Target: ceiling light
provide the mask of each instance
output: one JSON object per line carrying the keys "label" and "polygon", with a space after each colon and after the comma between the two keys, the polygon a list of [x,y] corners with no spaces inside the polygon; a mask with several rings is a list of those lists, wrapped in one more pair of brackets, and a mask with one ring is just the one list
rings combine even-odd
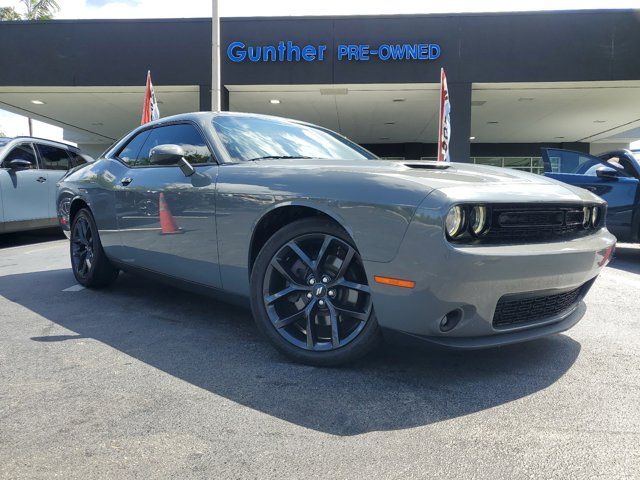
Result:
{"label": "ceiling light", "polygon": [[31,103],[37,105],[44,105],[45,103],[44,101],[38,100],[31,100]]}
{"label": "ceiling light", "polygon": [[278,99],[272,99],[271,98],[270,103],[276,105],[281,103],[282,102]]}
{"label": "ceiling light", "polygon": [[531,97],[522,97],[517,100],[520,102],[525,102],[532,101],[535,99]]}
{"label": "ceiling light", "polygon": [[472,136],[468,138],[470,139],[468,140],[472,141],[476,139],[476,137],[474,136]]}
{"label": "ceiling light", "polygon": [[473,100],[471,103],[472,106],[481,106],[487,103],[487,101],[483,100]]}
{"label": "ceiling light", "polygon": [[102,126],[104,125],[103,122],[94,122],[90,125],[95,126]]}
{"label": "ceiling light", "polygon": [[565,139],[565,137],[563,136],[557,136],[553,138],[557,139]]}
{"label": "ceiling light", "polygon": [[497,121],[488,121],[487,124],[495,124],[493,125],[500,123]]}
{"label": "ceiling light", "polygon": [[380,137],[379,140],[388,140],[391,138],[389,137]]}
{"label": "ceiling light", "polygon": [[397,123],[395,122],[385,122],[384,125],[394,125]]}
{"label": "ceiling light", "polygon": [[392,101],[396,103],[405,102],[406,100],[406,98],[396,98],[392,100]]}
{"label": "ceiling light", "polygon": [[600,123],[606,123],[606,120],[594,120],[593,124],[594,123],[602,124]]}

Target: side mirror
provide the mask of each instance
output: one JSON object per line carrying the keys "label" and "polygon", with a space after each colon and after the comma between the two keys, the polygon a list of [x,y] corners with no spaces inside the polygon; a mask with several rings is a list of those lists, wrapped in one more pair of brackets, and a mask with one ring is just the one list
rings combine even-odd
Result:
{"label": "side mirror", "polygon": [[27,169],[31,168],[32,164],[30,161],[22,159],[14,159],[10,161],[8,165],[10,169],[15,170],[20,170]]}
{"label": "side mirror", "polygon": [[619,171],[614,168],[610,167],[603,166],[596,169],[596,173],[597,177],[607,180],[617,180],[620,175]]}
{"label": "side mirror", "polygon": [[191,164],[185,159],[185,152],[183,148],[178,145],[172,144],[165,144],[163,145],[159,145],[151,149],[149,161],[151,165],[170,166],[179,166],[185,176],[190,176],[194,174],[195,170]]}

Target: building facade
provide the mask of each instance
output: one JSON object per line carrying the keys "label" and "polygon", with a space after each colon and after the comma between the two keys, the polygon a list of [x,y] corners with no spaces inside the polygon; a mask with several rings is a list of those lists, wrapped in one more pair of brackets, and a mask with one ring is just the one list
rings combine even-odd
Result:
{"label": "building facade", "polygon": [[[435,158],[440,68],[446,70],[452,106],[452,160],[473,161],[538,171],[541,146],[553,146],[596,152],[625,145],[640,136],[640,10],[335,17],[225,18],[221,20],[221,80],[223,109],[258,112],[297,118],[337,130],[386,158]],[[146,70],[151,70],[162,115],[211,108],[212,27],[210,18],[170,20],[92,20],[36,22],[3,22],[0,26],[0,42],[6,46],[0,59],[0,107],[64,127],[66,137],[95,154],[139,122]]]}

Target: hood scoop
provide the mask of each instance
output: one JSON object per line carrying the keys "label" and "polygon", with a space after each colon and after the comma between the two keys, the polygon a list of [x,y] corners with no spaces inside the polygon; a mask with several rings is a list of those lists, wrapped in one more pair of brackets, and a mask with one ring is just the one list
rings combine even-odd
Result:
{"label": "hood scoop", "polygon": [[433,161],[429,162],[418,162],[404,163],[404,165],[410,168],[417,169],[438,170],[442,170],[450,168],[450,164],[447,162],[436,162]]}

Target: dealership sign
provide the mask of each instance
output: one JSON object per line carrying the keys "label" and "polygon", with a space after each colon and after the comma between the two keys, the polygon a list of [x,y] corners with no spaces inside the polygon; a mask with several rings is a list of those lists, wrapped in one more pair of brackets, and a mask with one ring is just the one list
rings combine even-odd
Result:
{"label": "dealership sign", "polygon": [[[290,41],[281,41],[273,45],[267,45],[251,46],[239,41],[233,41],[227,47],[227,57],[233,62],[311,62],[324,61],[327,56],[327,45],[298,45]],[[399,61],[403,60],[420,61],[428,61],[435,60],[440,57],[441,50],[439,44],[430,43],[408,44],[388,44],[384,43],[376,46],[365,44],[338,44],[335,54],[338,61],[368,61],[376,58],[383,61]]]}

